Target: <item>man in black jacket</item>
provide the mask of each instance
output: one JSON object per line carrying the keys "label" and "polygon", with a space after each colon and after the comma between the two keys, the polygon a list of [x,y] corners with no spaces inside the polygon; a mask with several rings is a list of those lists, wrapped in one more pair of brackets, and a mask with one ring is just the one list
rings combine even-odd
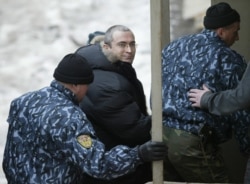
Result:
{"label": "man in black jacket", "polygon": [[[95,44],[82,47],[77,50],[76,53],[85,57],[89,62],[93,70],[95,78],[92,84],[90,85],[86,96],[80,105],[83,110],[92,123],[97,133],[97,135],[105,145],[108,150],[117,145],[122,144],[132,147],[136,145],[141,144],[151,139],[150,133],[151,127],[151,116],[148,116],[143,87],[141,83],[137,78],[136,73],[132,65],[136,51],[136,44],[133,32],[125,26],[121,25],[114,25],[107,30],[105,34],[104,41],[99,44]],[[89,178],[88,184],[92,183],[99,184],[97,183],[134,184],[143,184],[149,181],[152,181],[151,164],[147,163],[140,167],[133,173],[108,182],[97,180],[93,178]]]}

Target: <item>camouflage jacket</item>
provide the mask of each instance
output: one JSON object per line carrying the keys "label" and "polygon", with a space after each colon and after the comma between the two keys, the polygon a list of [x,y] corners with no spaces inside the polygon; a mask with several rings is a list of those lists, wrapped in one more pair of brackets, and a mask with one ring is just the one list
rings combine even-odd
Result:
{"label": "camouflage jacket", "polygon": [[201,88],[203,84],[208,85],[210,89],[215,92],[234,88],[236,87],[246,68],[246,63],[243,57],[225,45],[225,43],[217,36],[215,32],[205,29],[200,33],[186,36],[174,41],[165,47],[162,52],[162,74],[163,114],[163,124],[166,126],[198,134],[199,130],[206,124],[213,128],[216,132],[218,144],[231,138],[232,128],[239,143],[240,141],[241,150],[244,151],[249,147],[248,129],[250,124],[250,114],[245,111],[239,111],[233,114],[226,116],[217,116],[200,109],[192,107],[187,95],[190,88]]}
{"label": "camouflage jacket", "polygon": [[9,128],[3,162],[3,167],[8,183],[51,183],[55,184],[70,183],[80,183],[84,181],[83,172],[96,178],[111,179],[123,175],[135,169],[141,162],[138,156],[138,147],[130,148],[123,146],[118,146],[112,149],[108,152],[105,152],[105,147],[96,137],[92,127],[85,115],[79,107],[72,92],[64,87],[56,81],[52,81],[51,86],[37,91],[28,93],[12,101],[8,118]]}

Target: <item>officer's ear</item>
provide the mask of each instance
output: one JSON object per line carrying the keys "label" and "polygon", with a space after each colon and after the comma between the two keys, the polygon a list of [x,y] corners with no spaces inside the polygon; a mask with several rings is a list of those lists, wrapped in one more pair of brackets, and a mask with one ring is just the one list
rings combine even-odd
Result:
{"label": "officer's ear", "polygon": [[216,31],[217,35],[221,38],[225,37],[224,36],[224,28],[217,28]]}

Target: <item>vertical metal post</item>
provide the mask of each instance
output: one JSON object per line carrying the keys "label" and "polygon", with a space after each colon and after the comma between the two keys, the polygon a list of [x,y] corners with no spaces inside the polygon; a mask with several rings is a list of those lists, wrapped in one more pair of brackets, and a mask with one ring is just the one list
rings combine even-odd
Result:
{"label": "vertical metal post", "polygon": [[[151,81],[152,103],[152,140],[158,141],[162,141],[162,95],[161,90],[162,85],[161,74],[161,53],[162,49],[165,44],[169,43],[170,39],[169,8],[169,0],[150,0],[151,26],[151,67],[152,77]],[[153,164],[153,184],[163,184],[163,161],[154,161]]]}

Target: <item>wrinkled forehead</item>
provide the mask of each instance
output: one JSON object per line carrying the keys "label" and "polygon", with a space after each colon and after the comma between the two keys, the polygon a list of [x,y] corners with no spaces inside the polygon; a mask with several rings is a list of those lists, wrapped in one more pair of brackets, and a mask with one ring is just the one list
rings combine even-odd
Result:
{"label": "wrinkled forehead", "polygon": [[135,38],[133,33],[130,31],[115,31],[113,34],[113,42],[119,43],[117,42],[125,42],[129,43],[131,42],[135,42]]}

